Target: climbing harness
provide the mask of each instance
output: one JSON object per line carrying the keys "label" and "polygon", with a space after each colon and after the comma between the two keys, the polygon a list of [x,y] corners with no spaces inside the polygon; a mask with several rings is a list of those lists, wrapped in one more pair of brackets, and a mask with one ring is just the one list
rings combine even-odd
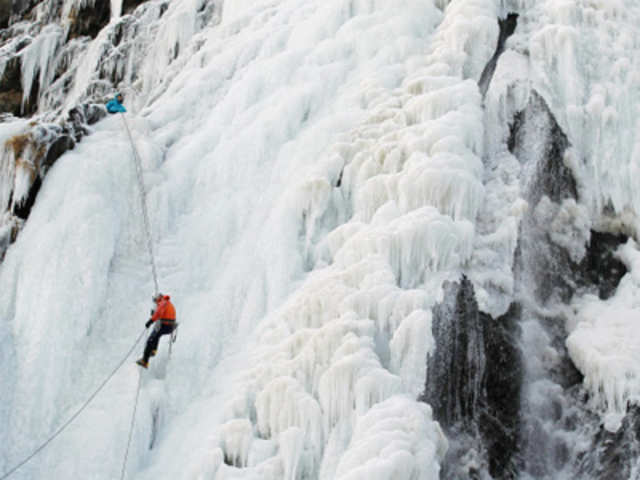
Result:
{"label": "climbing harness", "polygon": [[32,459],[68,427],[85,409],[90,403],[105,386],[108,382],[117,372],[127,360],[145,334],[146,329],[144,329],[124,357],[107,377],[72,416],[65,422],[44,442],[39,446],[28,456],[0,476],[0,480],[4,480]]}
{"label": "climbing harness", "polygon": [[158,295],[159,291],[159,286],[153,249],[151,231],[149,219],[146,202],[146,198],[147,194],[144,186],[141,161],[125,116],[121,114],[122,119],[130,141],[133,153],[137,180],[139,188],[142,212],[145,231],[147,242],[147,247],[149,255],[152,275],[154,283],[155,291],[154,297]]}

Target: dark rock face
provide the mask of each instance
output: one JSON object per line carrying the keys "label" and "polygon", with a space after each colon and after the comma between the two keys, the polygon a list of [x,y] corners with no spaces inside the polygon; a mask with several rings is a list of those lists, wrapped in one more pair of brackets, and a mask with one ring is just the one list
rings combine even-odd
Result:
{"label": "dark rock face", "polygon": [[[11,19],[22,20],[25,15],[35,6],[40,3],[44,0],[10,0],[11,1],[6,2],[11,4]],[[51,1],[49,0],[45,0],[44,1]]]}
{"label": "dark rock face", "polygon": [[0,0],[0,28],[8,28],[9,22],[12,12],[12,0]]}
{"label": "dark rock face", "polygon": [[[447,432],[451,443],[441,478],[454,479],[479,478],[478,466],[483,465],[495,479],[514,479],[514,457],[517,452],[519,419],[520,389],[522,376],[520,354],[515,344],[517,324],[514,316],[509,313],[497,319],[479,312],[472,284],[463,276],[461,283],[447,284],[444,301],[433,309],[433,333],[436,343],[436,350],[428,359],[427,378],[424,393],[421,398],[432,406],[435,418]],[[474,467],[460,465],[460,459],[467,458]]]}
{"label": "dark rock face", "polygon": [[599,480],[620,479],[627,479],[638,478],[633,473],[635,462],[640,456],[640,407],[635,406],[629,410],[620,429],[615,433],[608,432],[601,426],[595,435],[593,443],[587,454],[580,457],[578,471],[582,478],[591,478]]}
{"label": "dark rock face", "polygon": [[122,14],[126,14],[131,12],[140,5],[144,3],[145,3],[146,0],[123,0],[122,7]]}
{"label": "dark rock face", "polygon": [[517,114],[511,127],[511,135],[508,142],[510,150],[522,164],[522,182],[525,198],[529,204],[529,212],[522,221],[518,248],[515,261],[517,282],[533,289],[534,296],[542,304],[552,301],[568,302],[575,291],[575,280],[572,275],[575,265],[566,249],[551,240],[548,231],[547,219],[538,219],[534,213],[543,197],[558,205],[565,199],[577,199],[577,187],[573,175],[564,162],[564,154],[569,145],[566,135],[561,130],[546,103],[539,94],[532,90],[529,103],[523,111]]}
{"label": "dark rock face", "polygon": [[484,68],[478,83],[480,91],[484,98],[496,68],[499,57],[504,52],[506,40],[514,33],[517,26],[517,22],[518,14],[514,13],[509,13],[506,18],[498,20],[500,31],[495,53]]}
{"label": "dark rock face", "polygon": [[485,382],[486,400],[480,419],[480,429],[487,449],[490,475],[496,479],[516,479],[516,459],[519,449],[521,394],[523,371],[523,364],[520,351],[518,347],[520,308],[517,304],[512,304],[506,314],[496,319],[486,314],[480,314],[483,320],[484,334],[484,343],[486,354]]}
{"label": "dark rock face", "polygon": [[[520,240],[515,262],[520,265],[515,274],[525,277],[519,280],[535,285],[535,296],[543,304],[550,300],[559,300],[566,304],[579,289],[596,289],[601,298],[607,298],[612,295],[626,270],[622,263],[612,255],[619,245],[627,241],[627,236],[591,231],[585,257],[577,264],[565,248],[552,241],[547,232],[547,227],[531,213],[522,222]],[[513,154],[520,160],[527,175],[523,180],[526,198],[530,205],[530,213],[535,210],[543,197],[547,197],[552,203],[559,204],[566,199],[578,199],[576,182],[571,171],[564,162],[564,155],[569,143],[542,97],[533,90],[528,107],[516,116],[512,125],[509,146]]]}
{"label": "dark rock face", "polygon": [[526,178],[527,200],[536,204],[544,194],[555,203],[567,198],[577,198],[577,186],[572,173],[564,161],[564,154],[569,145],[568,139],[560,127],[545,101],[537,92],[533,89],[527,107],[516,115],[511,126],[511,133],[508,143],[509,150],[519,159],[522,164],[528,164],[535,167],[534,171],[527,174]]}
{"label": "dark rock face", "polygon": [[108,24],[111,16],[110,4],[110,0],[96,0],[95,5],[91,6],[87,5],[77,11],[73,11],[71,15],[72,24],[69,33],[69,39],[82,36],[88,36],[94,39],[103,27]]}
{"label": "dark rock face", "polygon": [[432,405],[434,419],[438,421],[449,439],[450,447],[444,462],[441,478],[454,479],[474,478],[478,472],[469,470],[461,459],[468,455],[478,464],[486,466],[486,460],[478,429],[478,415],[481,405],[485,400],[484,382],[486,363],[483,336],[483,329],[474,296],[473,287],[464,276],[460,283],[446,283],[443,302],[433,308],[432,332],[436,346],[435,351],[427,359],[427,375],[424,392],[419,399]]}
{"label": "dark rock face", "polygon": [[14,57],[7,62],[0,80],[0,110],[4,112],[9,112],[16,116],[20,116],[22,103],[23,91],[21,80],[21,66],[19,57]]}
{"label": "dark rock face", "polygon": [[43,165],[48,168],[51,167],[60,156],[67,151],[73,149],[75,145],[75,142],[72,137],[66,134],[64,134],[57,138],[50,146],[44,160]]}
{"label": "dark rock face", "polygon": [[577,282],[579,286],[584,288],[595,287],[600,298],[604,300],[613,295],[621,279],[627,272],[626,266],[618,259],[614,257],[614,253],[619,246],[627,242],[628,236],[621,234],[615,234],[599,232],[591,230],[591,235],[590,242],[585,256],[577,268],[579,275]]}
{"label": "dark rock face", "polygon": [[483,396],[483,380],[485,363],[485,356],[482,325],[474,295],[473,286],[464,276],[460,284],[449,284],[446,288],[445,300],[434,308],[433,333],[437,347],[434,353],[428,358],[427,381],[423,399],[431,405],[435,416],[443,427],[451,427],[458,422],[466,423],[475,419],[477,415],[478,404]]}

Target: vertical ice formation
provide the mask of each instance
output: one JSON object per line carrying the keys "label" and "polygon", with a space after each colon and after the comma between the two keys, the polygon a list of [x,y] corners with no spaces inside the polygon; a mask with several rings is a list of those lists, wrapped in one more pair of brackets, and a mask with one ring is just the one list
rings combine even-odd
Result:
{"label": "vertical ice formation", "polygon": [[52,63],[62,40],[62,31],[60,27],[56,25],[49,25],[42,30],[39,34],[21,53],[21,65],[23,96],[22,101],[23,108],[27,99],[31,97],[34,89],[38,92],[42,88],[49,84],[53,73]]}
{"label": "vertical ice formation", "polygon": [[[129,472],[137,478],[354,479],[436,479],[448,445],[434,416],[444,415],[452,453],[470,447],[462,461],[444,471],[509,478],[516,468],[530,476],[616,475],[633,469],[596,456],[597,467],[580,461],[589,447],[599,448],[614,433],[597,432],[597,420],[578,395],[581,378],[568,360],[563,342],[569,329],[568,352],[584,376],[593,412],[605,413],[606,427],[632,439],[633,418],[622,419],[628,403],[637,401],[635,319],[637,250],[632,240],[618,251],[624,267],[609,254],[626,237],[602,237],[598,231],[636,235],[637,189],[633,188],[636,152],[638,8],[633,2],[456,0],[452,1],[246,1],[162,0],[109,2],[110,14],[87,24],[68,22],[92,0],[41,2],[33,12],[42,25],[12,24],[15,38],[2,46],[7,92],[17,92],[25,113],[67,111],[81,101],[101,98],[122,87],[138,116],[131,123],[143,157],[162,282],[180,304],[181,338],[170,363],[160,356],[144,380]],[[0,410],[1,471],[61,422],[128,347],[146,314],[145,293],[149,288],[127,145],[118,118],[110,117],[49,172],[21,237],[9,251],[0,269],[0,316],[10,327],[0,333],[0,366],[6,398]],[[59,443],[19,474],[25,479],[61,476],[113,478],[128,424],[124,411],[138,379],[133,367],[124,370]],[[0,200],[29,199],[32,164],[8,155],[1,161]],[[440,379],[456,351],[461,353],[451,377],[460,387],[433,409],[418,400],[426,377]],[[513,346],[516,321],[522,329],[526,365],[509,375],[500,367],[518,362]],[[5,138],[21,132],[21,122],[2,124]],[[518,14],[516,31],[506,39],[509,15]],[[0,244],[15,230],[7,222],[0,231]],[[605,288],[592,266],[602,266]]]}
{"label": "vertical ice formation", "polygon": [[[395,425],[386,415],[412,404],[419,425],[430,426],[430,411],[416,403],[415,396],[423,389],[425,357],[435,348],[430,336],[431,308],[438,300],[444,279],[457,279],[470,258],[474,239],[473,223],[482,200],[482,114],[477,83],[463,78],[464,72],[478,76],[492,52],[477,53],[468,48],[472,40],[449,43],[446,39],[470,26],[470,17],[482,18],[482,12],[494,13],[488,1],[484,10],[476,5],[460,6],[461,17],[445,17],[434,35],[432,45],[415,72],[405,78],[402,87],[391,92],[369,90],[364,100],[372,113],[337,144],[315,170],[326,176],[308,180],[299,188],[297,202],[301,207],[306,264],[314,270],[280,310],[263,322],[259,330],[260,343],[272,345],[250,363],[257,365],[243,383],[243,397],[232,400],[228,415],[240,416],[256,397],[256,416],[261,432],[273,435],[292,426],[304,431],[302,457],[321,458],[321,463],[305,462],[308,475],[324,478],[364,478],[376,472],[384,478],[410,478],[416,474],[431,478],[437,473],[432,456],[444,453],[440,434],[429,434],[430,441],[423,445],[378,450],[377,442],[406,443],[399,431],[386,427],[379,436],[367,423],[374,410],[384,424]],[[472,24],[480,36],[498,33],[493,17],[490,21]],[[265,403],[287,407],[264,409]],[[332,223],[337,227],[326,233]]]}
{"label": "vertical ice formation", "polygon": [[110,0],[110,15],[111,19],[112,19],[120,17],[123,12],[122,11],[123,4],[123,0]]}

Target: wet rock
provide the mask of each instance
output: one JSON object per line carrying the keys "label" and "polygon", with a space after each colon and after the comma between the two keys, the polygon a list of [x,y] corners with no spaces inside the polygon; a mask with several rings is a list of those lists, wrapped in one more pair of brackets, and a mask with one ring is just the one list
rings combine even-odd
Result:
{"label": "wet rock", "polygon": [[529,204],[529,210],[521,224],[518,246],[515,259],[517,282],[533,289],[534,298],[543,305],[550,301],[560,301],[566,303],[570,300],[577,287],[571,272],[575,269],[575,264],[566,248],[551,240],[549,229],[549,219],[545,216],[538,217],[536,213],[542,201],[546,201],[547,209],[554,209],[566,199],[577,199],[577,186],[572,172],[566,165],[564,159],[569,143],[543,98],[536,92],[532,90],[527,107],[516,115],[511,126],[511,133],[508,143],[509,148],[522,165],[522,177],[521,182],[525,198]]}
{"label": "wet rock", "polygon": [[508,479],[517,478],[515,460],[519,450],[521,391],[523,380],[523,364],[518,344],[519,333],[520,307],[514,303],[504,315],[496,319],[481,313],[486,360],[485,375],[485,401],[479,420],[479,427],[487,450],[489,465],[489,472],[494,479]]}
{"label": "wet rock", "polygon": [[[595,289],[601,298],[605,299],[612,295],[626,270],[625,266],[613,256],[618,246],[626,242],[627,236],[591,231],[584,258],[578,263],[574,262],[566,248],[553,242],[547,232],[548,226],[543,224],[531,214],[523,220],[516,262],[526,266],[519,269],[530,273],[529,283],[536,285],[535,297],[544,303],[551,299],[558,299],[567,304],[579,288]],[[523,179],[526,192],[526,198],[531,207],[529,211],[534,211],[543,197],[547,197],[557,205],[566,199],[578,199],[576,180],[564,161],[565,152],[569,145],[568,139],[559,126],[544,100],[540,95],[533,91],[527,108],[515,116],[511,129],[509,148],[522,164],[527,177]]]}
{"label": "wet rock", "polygon": [[617,258],[614,255],[618,247],[627,242],[628,236],[621,234],[614,234],[603,232],[598,232],[591,230],[591,236],[586,255],[576,269],[577,280],[577,284],[582,287],[589,288],[595,288],[600,298],[604,300],[613,295],[621,279],[627,272],[626,266]]}
{"label": "wet rock", "polygon": [[460,284],[446,284],[444,301],[433,309],[432,332],[436,341],[436,349],[428,360],[426,388],[422,399],[432,406],[435,418],[445,427],[451,427],[457,423],[469,424],[476,419],[478,405],[483,395],[483,380],[485,365],[485,355],[483,337],[483,331],[472,284],[464,276]]}
{"label": "wet rock", "polygon": [[526,172],[527,199],[536,204],[544,194],[556,203],[567,198],[577,199],[577,188],[575,179],[571,171],[565,164],[564,155],[569,144],[568,140],[542,96],[532,89],[527,107],[516,115],[510,127],[509,149],[521,162],[534,168],[533,172]]}
{"label": "wet rock", "polygon": [[73,149],[75,145],[75,142],[71,136],[64,134],[56,139],[49,147],[47,153],[43,162],[43,166],[48,168],[52,166],[59,157],[67,151]]}
{"label": "wet rock", "polygon": [[481,478],[479,470],[488,470],[495,479],[512,479],[515,471],[514,460],[518,447],[520,404],[520,390],[522,382],[522,364],[517,346],[517,330],[518,310],[512,309],[497,320],[479,311],[472,285],[464,276],[460,283],[446,284],[443,302],[433,309],[433,333],[437,348],[428,359],[427,376],[424,393],[420,398],[432,406],[435,418],[449,436],[450,444],[441,479],[466,479]]}
{"label": "wet rock", "polygon": [[587,478],[597,480],[624,479],[637,478],[633,474],[637,467],[637,462],[640,457],[640,407],[636,407],[630,409],[623,421],[621,428],[615,433],[609,432],[601,427],[594,437],[593,443],[588,454],[579,459],[579,472],[582,478]]}

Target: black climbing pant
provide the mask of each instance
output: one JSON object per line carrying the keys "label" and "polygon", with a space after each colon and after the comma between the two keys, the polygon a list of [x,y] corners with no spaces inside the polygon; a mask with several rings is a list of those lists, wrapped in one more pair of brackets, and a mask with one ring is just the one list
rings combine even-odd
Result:
{"label": "black climbing pant", "polygon": [[144,361],[147,362],[153,351],[157,349],[160,338],[163,335],[170,334],[174,331],[175,327],[175,323],[171,324],[162,322],[159,326],[157,324],[148,339],[146,345],[144,352]]}

